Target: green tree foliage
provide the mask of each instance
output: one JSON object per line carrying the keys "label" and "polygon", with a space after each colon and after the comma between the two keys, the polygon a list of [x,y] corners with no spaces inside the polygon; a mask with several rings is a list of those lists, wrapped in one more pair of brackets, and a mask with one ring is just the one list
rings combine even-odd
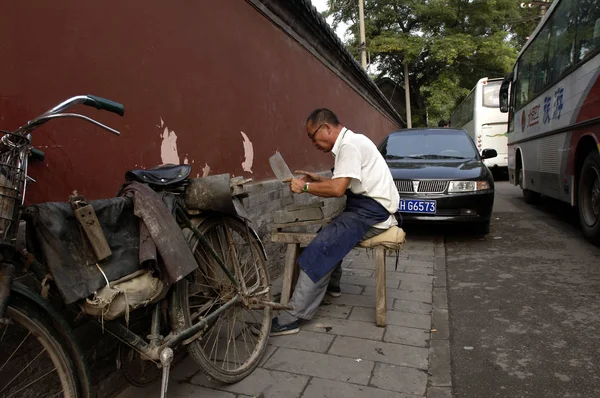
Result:
{"label": "green tree foliage", "polygon": [[[467,95],[478,79],[486,76],[490,78],[502,77],[511,69],[519,51],[540,20],[538,8],[521,8],[519,0],[365,0],[365,26],[367,45],[371,62],[378,67],[377,77],[388,76],[403,86],[404,76],[404,62],[408,63],[413,126],[437,125],[438,119],[448,119],[458,103]],[[358,0],[328,0],[329,10],[323,14],[327,17],[332,16],[334,28],[342,22],[350,24],[346,47],[359,60]]]}

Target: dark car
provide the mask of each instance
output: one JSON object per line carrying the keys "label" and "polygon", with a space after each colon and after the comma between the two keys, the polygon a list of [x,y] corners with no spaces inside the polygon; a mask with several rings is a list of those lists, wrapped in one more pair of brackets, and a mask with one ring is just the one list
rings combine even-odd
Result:
{"label": "dark car", "polygon": [[484,149],[480,155],[472,139],[464,130],[448,128],[423,128],[421,129],[407,129],[394,132],[384,139],[378,148],[388,164],[400,195],[400,212],[405,221],[421,221],[445,223],[467,223],[478,232],[485,234],[489,233],[490,219],[494,201],[494,181],[491,172],[481,160],[498,156],[495,149]]}

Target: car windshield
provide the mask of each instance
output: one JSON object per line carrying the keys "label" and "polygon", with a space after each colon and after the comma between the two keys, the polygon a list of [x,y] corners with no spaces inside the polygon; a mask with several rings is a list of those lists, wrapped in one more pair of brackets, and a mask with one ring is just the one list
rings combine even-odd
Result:
{"label": "car windshield", "polygon": [[404,132],[397,134],[390,135],[382,147],[381,152],[385,159],[472,159],[477,156],[474,146],[470,137],[465,133],[461,131],[445,130],[438,130],[436,131],[424,131]]}

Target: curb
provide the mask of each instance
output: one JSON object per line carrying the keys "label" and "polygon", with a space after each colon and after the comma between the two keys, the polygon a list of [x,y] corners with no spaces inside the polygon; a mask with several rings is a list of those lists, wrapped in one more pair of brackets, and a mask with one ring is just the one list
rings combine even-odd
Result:
{"label": "curb", "polygon": [[446,257],[444,242],[444,238],[440,236],[435,237],[434,256],[435,261],[434,268],[432,318],[432,331],[430,335],[428,382],[426,396],[428,398],[452,398],[452,392],[451,363],[450,356],[450,345],[447,282]]}

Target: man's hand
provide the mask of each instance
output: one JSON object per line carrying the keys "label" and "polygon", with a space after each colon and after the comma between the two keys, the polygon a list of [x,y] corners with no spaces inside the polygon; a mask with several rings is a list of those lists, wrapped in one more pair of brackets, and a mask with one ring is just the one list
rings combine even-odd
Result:
{"label": "man's hand", "polygon": [[299,179],[306,182],[313,182],[322,181],[322,177],[315,173],[301,170],[296,170],[295,173],[298,174],[304,174]]}
{"label": "man's hand", "polygon": [[290,179],[286,179],[282,181],[285,182],[289,182],[290,184],[290,190],[295,193],[302,193],[305,182],[303,179],[299,179],[294,178]]}

